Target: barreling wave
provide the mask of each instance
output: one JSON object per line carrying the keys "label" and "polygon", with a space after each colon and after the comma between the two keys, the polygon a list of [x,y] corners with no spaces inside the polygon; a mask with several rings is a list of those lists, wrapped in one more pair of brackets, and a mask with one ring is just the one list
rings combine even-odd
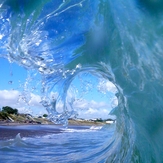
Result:
{"label": "barreling wave", "polygon": [[[162,34],[163,30],[162,1],[138,0],[113,0],[59,0],[51,1],[47,0],[41,1],[34,1],[29,0],[19,1],[1,0],[0,7],[0,57],[6,57],[10,62],[15,62],[31,70],[35,70],[42,75],[43,82],[42,83],[44,95],[42,99],[42,103],[48,111],[51,119],[56,122],[65,122],[70,117],[76,114],[72,106],[72,101],[67,100],[67,92],[71,83],[77,75],[84,72],[88,72],[100,78],[106,79],[112,82],[116,87],[118,91],[116,95],[118,99],[118,106],[111,112],[117,116],[116,131],[115,136],[110,144],[103,148],[100,154],[102,159],[107,157],[107,162],[124,163],[132,162],[153,163],[159,163],[163,162],[163,143],[162,139],[163,135],[163,58],[162,54],[163,48],[163,43]],[[59,93],[55,99],[51,99],[50,92],[55,89]],[[61,112],[57,111],[57,103],[63,103],[63,109]]]}

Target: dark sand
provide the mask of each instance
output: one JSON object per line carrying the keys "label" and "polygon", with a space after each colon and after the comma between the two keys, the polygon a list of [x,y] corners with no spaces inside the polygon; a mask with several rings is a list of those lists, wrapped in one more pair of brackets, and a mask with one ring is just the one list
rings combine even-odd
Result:
{"label": "dark sand", "polygon": [[[62,132],[62,125],[48,124],[50,125],[42,124],[36,124],[18,123],[7,123],[1,122],[0,125],[0,140],[14,139],[19,132],[20,134],[20,136],[23,137],[28,137],[43,136],[49,134],[57,134]],[[71,126],[95,126],[104,125],[104,123],[96,122],[89,122],[83,121],[83,122],[72,120],[70,120],[69,123],[68,127]]]}
{"label": "dark sand", "polygon": [[49,128],[45,126],[46,127],[40,127],[43,125],[18,125],[20,126],[14,125],[7,126],[7,125],[2,126],[1,124],[0,129],[0,140],[14,139],[19,132],[20,134],[20,136],[23,137],[30,137],[41,136],[49,134],[57,134],[62,132],[62,130],[58,128]]}

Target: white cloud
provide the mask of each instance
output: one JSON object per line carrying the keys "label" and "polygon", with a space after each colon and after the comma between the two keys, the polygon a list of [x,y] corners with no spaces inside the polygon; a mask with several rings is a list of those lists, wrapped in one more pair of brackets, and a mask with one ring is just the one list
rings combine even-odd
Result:
{"label": "white cloud", "polygon": [[40,104],[41,98],[39,95],[31,94],[31,100],[29,102],[30,106],[41,107],[42,107],[42,106],[41,102]]}
{"label": "white cloud", "polygon": [[105,119],[109,117],[108,116],[113,107],[117,106],[117,101],[116,97],[112,99],[113,100],[107,103],[108,102],[97,102],[93,100],[89,101],[88,101],[84,99],[82,99],[74,101],[73,106],[74,110],[77,111],[78,115],[78,117],[83,118],[89,119],[94,118],[101,118]]}
{"label": "white cloud", "polygon": [[25,101],[25,97],[22,94],[22,93],[17,90],[0,90],[0,107],[7,106],[14,107],[12,108],[17,108],[19,110],[20,114],[21,112],[26,113],[32,113],[36,114],[40,112],[40,111],[46,113],[46,111],[40,103],[41,99],[40,96],[32,94],[30,96],[30,100],[27,104]]}
{"label": "white cloud", "polygon": [[12,104],[12,107],[15,107],[17,104],[19,97],[20,94],[19,91],[13,90],[10,91],[6,90],[0,90],[0,101],[1,101],[0,105],[3,106],[11,106]]}
{"label": "white cloud", "polygon": [[98,85],[97,87],[99,91],[105,94],[109,92],[114,93],[114,95],[117,91],[117,89],[114,84],[107,80],[101,80]]}
{"label": "white cloud", "polygon": [[[31,92],[30,97],[27,98],[30,99],[28,103],[26,103],[24,97],[21,92],[20,92],[16,90],[0,90],[0,98],[1,104],[0,102],[0,107],[6,106],[10,106],[18,109],[21,114],[21,112],[26,113],[30,113],[35,115],[37,114],[38,115],[42,114],[47,113],[45,108],[44,108],[40,102],[41,101],[41,97],[39,95],[33,94]],[[98,102],[93,100],[89,101],[85,99],[73,99],[72,105],[74,109],[78,113],[79,117],[84,118],[90,119],[91,118],[107,118],[109,113],[112,109],[113,107],[117,106],[117,99],[116,97],[112,97],[114,98],[110,99],[110,102],[104,102],[106,101]],[[59,102],[57,105],[57,110],[58,112],[62,112],[63,110],[63,104]],[[54,92],[53,96],[57,96],[56,92],[55,94]]]}
{"label": "white cloud", "polygon": [[104,108],[97,109],[91,108],[87,108],[89,109],[84,112],[78,111],[79,117],[83,118],[83,117],[87,119],[100,118],[106,119],[110,116],[108,116],[110,111],[109,110]]}
{"label": "white cloud", "polygon": [[[88,118],[106,118],[112,109],[113,108],[116,106],[117,106],[117,98],[115,97],[115,93],[117,93],[117,89],[114,84],[109,81],[105,79],[97,79],[96,77],[92,79],[92,75],[90,78],[90,75],[86,75],[86,77],[84,76],[82,77],[81,75],[81,80],[78,80],[74,82],[73,83],[68,90],[67,95],[67,101],[70,102],[76,112],[78,113],[79,117]],[[85,88],[89,87],[88,88],[88,89]]]}

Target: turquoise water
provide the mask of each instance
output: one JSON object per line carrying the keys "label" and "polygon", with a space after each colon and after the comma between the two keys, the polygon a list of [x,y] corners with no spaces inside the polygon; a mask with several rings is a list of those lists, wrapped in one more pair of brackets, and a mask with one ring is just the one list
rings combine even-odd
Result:
{"label": "turquoise water", "polygon": [[[163,31],[163,2],[160,0],[155,1],[147,0],[113,0],[57,0],[53,1],[43,0],[38,1],[24,0],[22,1],[0,0],[0,56],[36,72],[42,76],[42,103],[49,113],[49,117],[56,123],[67,123],[67,119],[77,115],[73,103],[77,99],[68,99],[67,94],[69,87],[78,75],[88,72],[94,75],[98,78],[107,80],[111,82],[116,86],[118,93],[116,94],[118,101],[118,106],[112,110],[111,114],[116,115],[117,119],[116,128],[115,141],[110,144],[105,144],[109,147],[106,153],[99,149],[107,158],[106,162],[123,163],[137,162],[140,163],[159,163],[163,162],[163,143],[162,139],[163,135],[163,64],[162,47],[163,41],[162,37]],[[53,91],[58,91],[57,97],[53,98],[49,95]],[[57,109],[60,103],[64,107],[61,111]]]}
{"label": "turquoise water", "polygon": [[0,153],[1,163],[15,163],[19,162],[26,163],[28,162],[33,163],[37,162],[44,163],[44,162],[51,163],[55,162],[60,163],[65,163],[92,162],[96,163],[97,162],[104,162],[107,158],[105,154],[109,148],[108,144],[113,141],[114,127],[112,126],[103,126],[105,127],[99,126],[70,126],[66,128],[54,126],[48,126],[44,125],[42,126],[12,126],[11,128],[19,129],[23,129],[26,127],[26,129],[34,130],[36,132],[39,130],[49,130],[53,131],[58,130],[60,131],[56,134],[47,134],[44,136],[24,137],[21,138],[21,133],[17,135],[14,139],[6,140],[0,140]]}

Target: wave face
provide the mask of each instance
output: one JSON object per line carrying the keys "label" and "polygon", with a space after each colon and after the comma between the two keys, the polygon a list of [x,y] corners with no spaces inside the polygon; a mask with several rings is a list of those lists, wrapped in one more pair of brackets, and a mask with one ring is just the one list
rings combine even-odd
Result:
{"label": "wave face", "polygon": [[[1,0],[0,7],[0,56],[8,59],[31,70],[35,70],[42,75],[43,81],[43,89],[44,95],[41,103],[46,107],[52,120],[57,122],[65,122],[65,120],[75,114],[73,107],[69,107],[72,103],[67,98],[67,92],[71,83],[77,75],[84,72],[88,72],[100,78],[106,79],[112,82],[117,88],[118,106],[111,112],[117,116],[116,130],[116,134],[113,141],[108,145],[107,150],[103,149],[103,155],[107,156],[107,162],[124,163],[128,162],[157,163],[163,162],[163,143],[162,139],[163,135],[163,58],[162,54],[163,48],[163,41],[162,37],[163,27],[162,1],[138,0],[113,0],[59,0],[51,1],[47,0],[37,1],[28,0],[20,1]],[[50,92],[55,89],[59,92],[56,99],[50,98]],[[56,107],[59,102],[63,103],[63,108],[62,112],[58,112]]]}

